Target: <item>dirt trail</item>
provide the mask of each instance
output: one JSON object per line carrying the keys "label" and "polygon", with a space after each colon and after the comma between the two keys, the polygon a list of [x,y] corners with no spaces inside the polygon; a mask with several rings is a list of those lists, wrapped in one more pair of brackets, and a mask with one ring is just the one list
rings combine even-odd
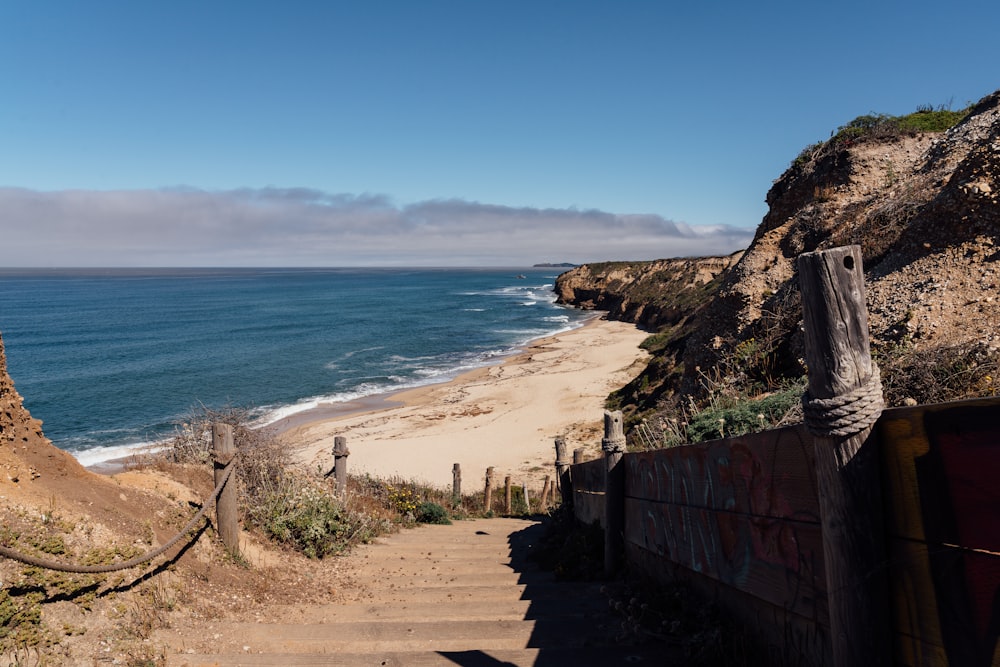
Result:
{"label": "dirt trail", "polygon": [[357,550],[349,557],[351,578],[341,593],[347,601],[336,604],[300,604],[280,606],[267,616],[280,622],[204,622],[196,641],[188,631],[160,630],[152,640],[166,647],[168,665],[179,667],[255,665],[551,665],[682,664],[679,656],[663,646],[622,644],[615,641],[622,621],[613,615],[599,584],[560,582],[527,560],[542,534],[541,523],[519,519],[483,519],[407,530]]}

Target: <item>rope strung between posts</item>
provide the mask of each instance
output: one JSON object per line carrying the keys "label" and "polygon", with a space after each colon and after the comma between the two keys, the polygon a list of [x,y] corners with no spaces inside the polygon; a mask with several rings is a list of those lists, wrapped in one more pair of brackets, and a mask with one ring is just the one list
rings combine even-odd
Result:
{"label": "rope strung between posts", "polygon": [[0,555],[27,564],[46,569],[63,572],[83,574],[108,573],[128,569],[152,560],[165,552],[173,546],[188,533],[214,504],[222,490],[225,486],[235,467],[235,458],[227,465],[219,482],[213,492],[200,509],[184,527],[173,537],[161,546],[145,554],[123,562],[103,565],[77,565],[56,562],[21,553],[9,548],[0,545]]}
{"label": "rope strung between posts", "polygon": [[802,402],[805,422],[810,432],[817,436],[830,437],[848,437],[873,425],[878,419],[884,407],[884,403],[879,369],[873,361],[870,376],[864,385],[846,394],[829,398],[812,398],[807,389],[802,398]]}

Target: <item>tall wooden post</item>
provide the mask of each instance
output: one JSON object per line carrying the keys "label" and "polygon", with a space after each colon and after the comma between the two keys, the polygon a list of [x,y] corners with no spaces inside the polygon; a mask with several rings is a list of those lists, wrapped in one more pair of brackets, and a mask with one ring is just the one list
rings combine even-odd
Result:
{"label": "tall wooden post", "polygon": [[555,438],[556,459],[555,463],[556,475],[556,486],[560,489],[562,504],[569,505],[572,501],[572,486],[570,474],[570,460],[568,455],[566,442],[564,436]]}
{"label": "tall wooden post", "polygon": [[491,466],[487,468],[484,495],[484,513],[488,513],[492,511],[492,497],[494,486],[494,467]]}
{"label": "tall wooden post", "polygon": [[834,666],[890,665],[888,590],[878,462],[878,446],[871,430],[883,407],[878,370],[870,357],[867,314],[861,252],[859,246],[848,246],[800,255],[798,265],[804,317],[808,388],[803,400],[806,422],[815,437],[815,451]]}
{"label": "tall wooden post", "polygon": [[522,487],[522,493],[527,513],[531,515],[531,509],[528,485],[527,481],[525,480]]}
{"label": "tall wooden post", "polygon": [[342,499],[346,496],[348,467],[347,460],[349,454],[346,437],[342,436],[335,436],[333,453],[335,461],[334,465],[336,484],[336,493],[338,497]]}
{"label": "tall wooden post", "polygon": [[507,475],[504,482],[505,486],[505,508],[504,513],[509,516],[512,512],[512,480],[511,476]]}
{"label": "tall wooden post", "polygon": [[626,440],[624,434],[623,416],[621,411],[604,411],[604,437],[601,444],[605,459],[605,523],[604,566],[605,574],[609,576],[618,569],[624,549],[624,466],[620,464],[626,448]]}
{"label": "tall wooden post", "polygon": [[453,498],[456,503],[460,503],[462,495],[461,480],[461,467],[459,463],[453,463]]}
{"label": "tall wooden post", "polygon": [[[226,549],[231,553],[239,554],[239,533],[236,485],[231,474],[216,501],[217,523],[220,537]],[[233,430],[231,425],[223,423],[213,423],[212,432],[212,441],[214,477],[216,487],[221,481],[226,467],[233,459],[236,453],[234,445]]]}
{"label": "tall wooden post", "polygon": [[548,500],[550,492],[551,478],[549,475],[545,475],[540,500],[540,511],[543,512],[548,508]]}

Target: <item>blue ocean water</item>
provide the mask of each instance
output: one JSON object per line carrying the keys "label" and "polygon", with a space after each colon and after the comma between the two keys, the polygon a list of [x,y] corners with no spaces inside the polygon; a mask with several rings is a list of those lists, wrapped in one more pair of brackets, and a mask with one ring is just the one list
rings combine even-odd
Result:
{"label": "blue ocean water", "polygon": [[552,289],[557,269],[350,269],[118,269],[0,270],[0,326],[8,361],[8,370],[33,417],[41,419],[46,436],[88,465],[121,453],[121,449],[163,440],[195,407],[251,406],[264,424],[323,403],[342,402],[449,379],[463,371],[494,363],[534,339],[579,326],[588,314],[556,305]]}

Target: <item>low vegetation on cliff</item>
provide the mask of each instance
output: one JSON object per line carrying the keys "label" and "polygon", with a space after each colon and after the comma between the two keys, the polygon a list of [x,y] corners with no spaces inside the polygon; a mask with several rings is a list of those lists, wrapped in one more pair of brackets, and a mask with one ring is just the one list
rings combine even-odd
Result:
{"label": "low vegetation on cliff", "polygon": [[632,446],[645,447],[726,436],[797,421],[805,371],[795,259],[801,253],[848,244],[860,244],[865,262],[871,341],[889,404],[924,403],[995,394],[1000,363],[1000,306],[992,296],[1000,282],[997,266],[1000,223],[1000,94],[996,92],[963,110],[924,107],[903,117],[869,113],[836,129],[829,140],[804,148],[767,194],[769,208],[749,248],[733,257],[588,264],[561,275],[555,287],[563,303],[608,310],[610,317],[635,322],[651,331],[645,347],[654,355],[644,373],[608,399],[610,407],[623,409],[632,427]]}

